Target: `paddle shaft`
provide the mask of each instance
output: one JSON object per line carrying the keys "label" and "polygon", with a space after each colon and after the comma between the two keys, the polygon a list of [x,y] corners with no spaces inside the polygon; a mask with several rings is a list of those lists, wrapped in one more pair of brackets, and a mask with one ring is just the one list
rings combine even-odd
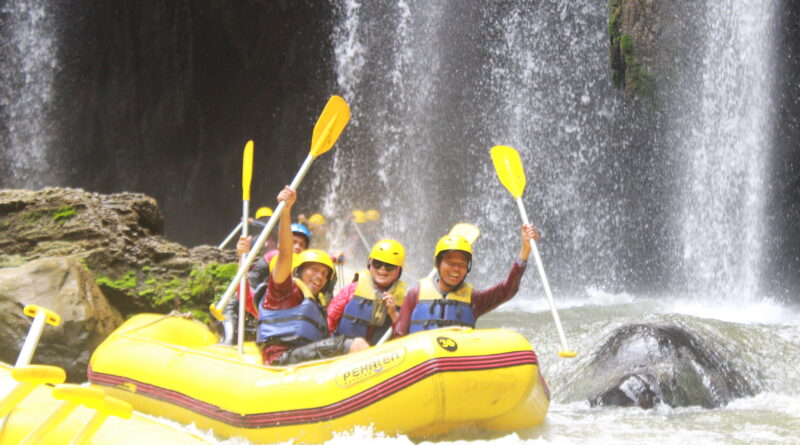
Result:
{"label": "paddle shaft", "polygon": [[370,250],[369,244],[363,234],[360,230],[357,223],[353,220],[353,224],[357,232],[357,233],[363,244],[368,253],[370,253],[371,248]]}
{"label": "paddle shaft", "polygon": [[223,249],[234,237],[237,233],[239,233],[242,228],[243,223],[239,221],[239,223],[222,242],[218,245],[218,249]]}
{"label": "paddle shaft", "polygon": [[17,360],[15,364],[15,367],[25,366],[30,364],[45,326],[47,316],[44,311],[38,311],[35,316]]}
{"label": "paddle shaft", "polygon": [[[245,305],[246,283],[246,275],[243,275],[240,282],[239,291],[238,325],[238,352],[241,356],[243,353],[245,317]],[[243,200],[243,217],[242,221],[246,221],[249,213],[249,200]],[[249,224],[242,224],[241,236],[247,237]],[[242,269],[246,256],[243,252],[240,259],[240,269]]]}
{"label": "paddle shaft", "polygon": [[[545,292],[551,311],[560,339],[564,351],[569,351],[566,340],[558,313],[555,307],[549,283],[545,273],[541,258],[535,241],[534,239],[530,239],[530,243],[539,274],[542,281]],[[522,220],[525,225],[530,225],[529,220],[522,201],[521,197],[517,197],[516,202],[519,209]]]}
{"label": "paddle shaft", "polygon": [[[256,240],[253,246],[245,258],[243,266],[239,268],[236,275],[226,290],[216,307],[220,312],[222,307],[223,309],[254,261],[260,250],[263,246],[286,206],[285,202],[280,202],[272,215]],[[315,158],[309,154],[300,169],[290,185],[293,190],[296,190],[308,171]]]}

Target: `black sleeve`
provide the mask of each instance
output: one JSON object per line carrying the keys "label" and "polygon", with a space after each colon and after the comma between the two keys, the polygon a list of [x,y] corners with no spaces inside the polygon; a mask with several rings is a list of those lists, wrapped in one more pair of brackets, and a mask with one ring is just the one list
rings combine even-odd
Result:
{"label": "black sleeve", "polygon": [[266,282],[269,276],[269,265],[262,255],[257,261],[255,261],[248,273],[248,280],[250,287],[254,289],[258,287],[259,284]]}

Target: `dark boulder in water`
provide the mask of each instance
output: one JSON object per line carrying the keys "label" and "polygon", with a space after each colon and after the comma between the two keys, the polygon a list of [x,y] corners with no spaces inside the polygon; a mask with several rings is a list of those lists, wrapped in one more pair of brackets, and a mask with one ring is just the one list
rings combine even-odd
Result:
{"label": "dark boulder in water", "polygon": [[602,388],[589,397],[590,406],[638,406],[642,408],[651,408],[658,404],[665,404],[674,407],[698,405],[707,408],[723,406],[734,399],[755,394],[758,388],[754,371],[741,372],[719,352],[722,348],[678,326],[666,325],[635,324],[622,327],[611,336],[599,349],[589,365],[589,371],[595,382],[599,382]]}

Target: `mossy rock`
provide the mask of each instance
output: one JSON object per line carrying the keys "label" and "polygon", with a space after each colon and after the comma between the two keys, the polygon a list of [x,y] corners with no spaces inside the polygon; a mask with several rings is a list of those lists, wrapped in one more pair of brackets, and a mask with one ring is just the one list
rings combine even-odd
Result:
{"label": "mossy rock", "polygon": [[642,98],[648,100],[655,106],[660,105],[657,77],[651,69],[656,63],[657,56],[656,37],[659,28],[658,3],[646,0],[609,0],[608,6],[609,12],[608,30],[609,34],[609,60],[613,82],[617,88],[623,89],[628,97],[634,99]]}
{"label": "mossy rock", "polygon": [[208,264],[195,264],[187,277],[180,277],[160,268],[145,267],[138,270],[130,270],[121,276],[114,278],[106,276],[97,276],[96,283],[112,301],[117,300],[117,304],[122,305],[124,301],[129,308],[128,314],[143,311],[167,312],[173,310],[182,312],[191,311],[202,321],[208,321],[208,306],[220,295],[224,292],[238,270],[238,263],[221,264],[213,262]]}

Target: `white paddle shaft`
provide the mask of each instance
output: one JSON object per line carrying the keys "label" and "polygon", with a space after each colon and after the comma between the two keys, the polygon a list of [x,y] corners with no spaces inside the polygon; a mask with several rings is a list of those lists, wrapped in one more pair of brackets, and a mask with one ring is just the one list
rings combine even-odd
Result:
{"label": "white paddle shaft", "polygon": [[[245,274],[241,279],[239,289],[238,328],[238,354],[243,355],[244,334],[245,318],[246,277]],[[242,221],[247,221],[249,210],[249,200],[243,200],[243,214]],[[241,233],[242,237],[247,237],[249,224],[242,224],[242,228]],[[243,264],[247,256],[243,253],[240,260],[240,269]]]}
{"label": "white paddle shaft", "polygon": [[[244,260],[244,265],[238,270],[236,275],[226,290],[216,307],[220,311],[224,308],[228,301],[247,272],[261,249],[265,243],[271,231],[274,227],[283,211],[286,206],[285,202],[281,201],[277,206],[273,214],[270,218],[258,237]],[[315,158],[309,154],[289,187],[296,191],[300,183],[308,171]]]}
{"label": "white paddle shaft", "polygon": [[370,253],[370,249],[369,244],[361,231],[358,226],[358,222],[357,224],[354,219],[352,221],[356,231],[364,246],[367,251],[368,255]]}
{"label": "white paddle shaft", "polygon": [[239,223],[222,242],[218,245],[218,249],[223,249],[233,238],[241,229],[243,224],[240,221]]}
{"label": "white paddle shaft", "polygon": [[[551,291],[548,280],[546,276],[542,262],[536,243],[534,239],[530,239],[530,243],[534,257],[550,308],[561,342],[564,351],[569,351],[566,340],[558,313],[555,307]],[[521,197],[517,197],[516,201],[522,220],[525,225],[530,225],[529,220],[522,201]]]}
{"label": "white paddle shaft", "polygon": [[26,366],[30,364],[45,326],[47,315],[44,310],[40,310],[35,316],[17,360],[14,367]]}

